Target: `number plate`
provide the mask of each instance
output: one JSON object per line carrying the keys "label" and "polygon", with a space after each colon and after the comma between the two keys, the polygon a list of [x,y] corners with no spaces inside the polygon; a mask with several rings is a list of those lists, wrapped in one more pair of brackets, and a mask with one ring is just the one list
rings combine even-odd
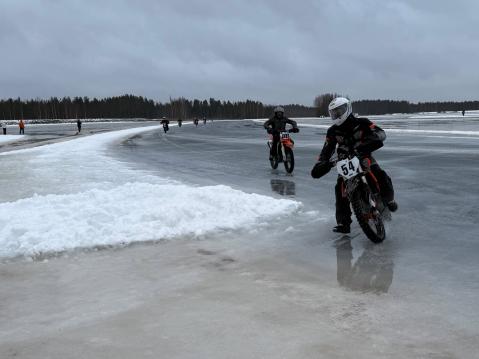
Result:
{"label": "number plate", "polygon": [[287,132],[281,132],[281,139],[285,140],[290,138],[290,134]]}
{"label": "number plate", "polygon": [[340,175],[347,179],[349,179],[355,176],[361,172],[361,168],[359,159],[356,157],[351,158],[353,159],[348,159],[342,160],[337,162],[337,170]]}

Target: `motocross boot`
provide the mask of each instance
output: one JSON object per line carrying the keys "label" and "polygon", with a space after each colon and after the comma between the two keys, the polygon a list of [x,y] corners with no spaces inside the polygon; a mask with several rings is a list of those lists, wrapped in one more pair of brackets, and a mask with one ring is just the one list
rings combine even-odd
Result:
{"label": "motocross boot", "polygon": [[347,234],[351,233],[350,232],[350,225],[347,225],[339,224],[333,228],[333,232]]}

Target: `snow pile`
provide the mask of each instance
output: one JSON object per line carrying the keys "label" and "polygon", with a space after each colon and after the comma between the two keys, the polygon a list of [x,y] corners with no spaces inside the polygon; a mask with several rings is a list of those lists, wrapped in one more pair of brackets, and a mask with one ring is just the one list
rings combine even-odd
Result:
{"label": "snow pile", "polygon": [[7,203],[0,204],[0,257],[9,257],[62,251],[80,247],[90,247],[106,245],[117,245],[131,242],[167,239],[183,236],[198,236],[215,230],[240,228],[246,225],[250,226],[272,218],[297,212],[301,206],[298,202],[242,192],[226,186],[195,187],[171,184],[128,183],[109,190],[96,189],[74,194],[38,196]]}
{"label": "snow pile", "polygon": [[135,242],[198,236],[221,230],[231,230],[259,225],[279,216],[298,212],[302,206],[300,202],[247,193],[224,186],[195,187],[189,186],[142,171],[134,170],[108,155],[109,144],[161,127],[155,126],[148,128],[138,128],[105,133],[36,148],[18,150],[0,154],[4,174],[0,179],[0,245],[0,257],[32,256],[80,248],[89,248],[108,245],[121,245]]}
{"label": "snow pile", "polygon": [[110,145],[126,138],[140,134],[144,132],[160,129],[162,126],[151,126],[103,133],[90,136],[80,137],[69,141],[56,143],[43,146],[0,153],[2,177],[0,175],[0,202],[11,202],[19,199],[31,197],[35,195],[62,194],[75,193],[92,189],[110,189],[129,182],[167,183],[171,181],[152,175],[146,172],[136,171],[110,156]]}

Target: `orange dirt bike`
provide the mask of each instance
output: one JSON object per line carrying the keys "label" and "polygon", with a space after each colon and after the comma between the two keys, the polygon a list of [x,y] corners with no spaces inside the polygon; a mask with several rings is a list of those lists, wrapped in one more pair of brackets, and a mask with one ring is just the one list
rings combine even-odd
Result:
{"label": "orange dirt bike", "polygon": [[[275,169],[277,168],[280,162],[283,162],[287,173],[292,173],[294,169],[294,152],[293,154],[294,142],[290,136],[290,132],[295,132],[291,130],[280,132],[280,140],[278,144],[277,155],[276,157],[270,157],[270,163],[272,168]],[[273,137],[270,133],[270,138],[268,141],[268,146],[271,150],[273,141]]]}
{"label": "orange dirt bike", "polygon": [[332,161],[332,165],[336,165],[336,168],[340,176],[342,176],[345,184],[343,190],[349,199],[355,215],[361,228],[367,237],[374,243],[380,243],[385,239],[386,235],[384,224],[384,220],[390,220],[391,216],[390,212],[381,198],[379,184],[374,174],[370,171],[368,163],[361,161],[356,155],[348,155]]}

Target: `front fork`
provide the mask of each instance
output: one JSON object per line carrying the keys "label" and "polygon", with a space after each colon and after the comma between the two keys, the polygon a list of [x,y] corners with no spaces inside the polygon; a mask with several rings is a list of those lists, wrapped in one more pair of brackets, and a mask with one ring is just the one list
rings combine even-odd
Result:
{"label": "front fork", "polygon": [[286,161],[286,156],[285,147],[281,141],[280,140],[279,147],[280,145],[283,160]]}
{"label": "front fork", "polygon": [[[373,194],[371,190],[369,192],[369,202],[371,206],[372,207],[376,209],[377,209],[377,205],[376,201],[373,197]],[[361,176],[361,180],[365,186],[367,186],[369,189],[369,185],[366,178],[365,174],[364,174],[362,175]]]}
{"label": "front fork", "polygon": [[[285,147],[282,143],[281,141],[276,145],[280,147],[280,150],[276,152],[279,156],[279,151],[281,151],[281,153],[283,160],[286,158]],[[272,146],[273,141],[269,139],[267,143],[270,150],[271,152]]]}
{"label": "front fork", "polygon": [[370,189],[368,181],[367,181],[365,173],[361,173],[363,174],[359,174],[360,179],[359,180],[355,179],[348,180],[344,189],[351,202],[351,200],[355,191],[360,190],[360,186],[361,184],[367,188],[369,188],[368,195],[368,201],[371,207],[377,210],[378,210],[377,202],[374,197],[372,192]]}

